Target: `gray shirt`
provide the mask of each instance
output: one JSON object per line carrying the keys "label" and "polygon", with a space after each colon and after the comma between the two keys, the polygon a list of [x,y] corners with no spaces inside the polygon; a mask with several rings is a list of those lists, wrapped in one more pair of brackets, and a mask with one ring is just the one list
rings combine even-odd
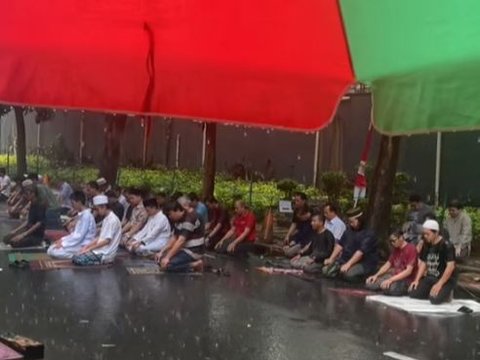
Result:
{"label": "gray shirt", "polygon": [[449,235],[450,241],[454,245],[470,245],[472,238],[472,222],[470,216],[466,212],[462,210],[456,218],[448,217],[445,221],[445,227]]}

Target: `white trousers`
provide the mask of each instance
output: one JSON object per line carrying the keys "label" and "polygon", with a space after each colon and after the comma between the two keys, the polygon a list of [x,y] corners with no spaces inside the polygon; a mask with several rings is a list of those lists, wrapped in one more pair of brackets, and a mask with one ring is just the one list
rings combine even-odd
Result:
{"label": "white trousers", "polygon": [[58,259],[70,259],[80,251],[80,248],[72,248],[74,247],[67,248],[63,248],[63,247],[59,248],[55,248],[53,244],[48,248],[47,253],[50,257]]}

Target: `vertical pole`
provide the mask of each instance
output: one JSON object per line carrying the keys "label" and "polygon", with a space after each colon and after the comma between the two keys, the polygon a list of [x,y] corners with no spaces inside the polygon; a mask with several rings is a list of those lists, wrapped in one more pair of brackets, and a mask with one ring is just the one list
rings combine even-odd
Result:
{"label": "vertical pole", "polygon": [[175,164],[176,168],[179,168],[179,164],[180,146],[180,142],[181,138],[180,134],[177,134],[176,143],[176,153]]}
{"label": "vertical pole", "polygon": [[10,174],[10,145],[8,145],[7,148],[7,174]]}
{"label": "vertical pole", "polygon": [[315,148],[313,170],[313,181],[312,185],[315,187],[317,185],[318,171],[319,150],[320,134],[320,133],[318,130],[315,134]]}
{"label": "vertical pole", "polygon": [[438,207],[439,203],[440,178],[441,172],[441,160],[442,140],[442,136],[441,132],[437,132],[436,152],[436,156],[435,177],[435,207]]}
{"label": "vertical pole", "polygon": [[85,148],[84,136],[85,118],[84,111],[82,111],[81,119],[80,124],[80,135],[79,154],[79,163],[82,164],[84,156],[84,146]]}
{"label": "vertical pole", "polygon": [[40,147],[41,129],[41,122],[37,124],[37,133],[36,156],[36,173],[39,174],[40,172],[40,168],[39,170],[40,165],[39,165]]}
{"label": "vertical pole", "polygon": [[205,165],[206,152],[207,134],[207,125],[208,124],[204,123],[202,125],[203,130],[202,135],[202,167],[206,166]]}
{"label": "vertical pole", "polygon": [[147,140],[148,136],[147,132],[148,132],[147,124],[147,120],[145,117],[142,119],[143,133],[143,143],[142,160],[142,164],[144,169],[146,165],[147,153]]}

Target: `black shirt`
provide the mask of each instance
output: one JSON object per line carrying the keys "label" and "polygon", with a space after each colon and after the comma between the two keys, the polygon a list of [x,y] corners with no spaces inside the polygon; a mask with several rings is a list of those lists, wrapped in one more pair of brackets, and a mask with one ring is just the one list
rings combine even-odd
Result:
{"label": "black shirt", "polygon": [[122,204],[118,202],[115,202],[110,205],[113,212],[120,220],[121,221],[122,221],[124,213],[124,208]]}
{"label": "black shirt", "polygon": [[321,233],[313,233],[310,237],[311,243],[308,249],[303,255],[308,255],[312,258],[318,263],[323,263],[324,260],[330,257],[333,251],[335,243],[335,239],[333,235],[329,230],[326,230]]}
{"label": "black shirt", "polygon": [[46,206],[41,203],[37,201],[31,203],[28,215],[27,229],[29,229],[39,222],[42,225],[34,231],[31,235],[37,237],[43,238],[45,229],[46,215]]}
{"label": "black shirt", "polygon": [[197,213],[195,211],[191,212],[186,212],[186,213],[182,220],[174,224],[174,234],[177,236],[185,236],[186,242],[184,246],[189,248],[193,252],[202,253],[204,249],[204,244],[198,246],[192,247],[188,247],[188,241],[193,240],[204,238],[204,226],[198,217]]}
{"label": "black shirt", "polygon": [[453,245],[449,242],[442,239],[440,242],[434,245],[425,242],[420,257],[421,261],[425,262],[427,269],[427,276],[431,276],[437,278],[441,278],[446,268],[448,262],[455,261],[455,249]]}

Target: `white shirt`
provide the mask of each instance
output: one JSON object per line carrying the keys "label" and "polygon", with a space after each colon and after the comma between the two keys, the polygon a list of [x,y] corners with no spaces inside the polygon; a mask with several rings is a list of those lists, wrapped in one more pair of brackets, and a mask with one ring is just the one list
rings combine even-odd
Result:
{"label": "white shirt", "polygon": [[91,209],[86,209],[78,214],[76,224],[73,232],[70,234],[62,238],[62,248],[76,248],[80,249],[84,246],[90,244],[94,240],[96,233],[96,227],[95,220],[90,210]]}
{"label": "white shirt", "polygon": [[128,208],[129,204],[126,198],[123,194],[121,194],[118,199],[119,203],[124,207],[125,213],[127,209]]}
{"label": "white shirt", "polygon": [[67,182],[63,182],[61,188],[60,187],[59,199],[60,205],[61,207],[70,208],[72,207],[72,203],[70,197],[73,193],[73,189],[72,188]]}
{"label": "white shirt", "polygon": [[93,253],[102,257],[102,263],[109,263],[114,261],[118,248],[121,238],[122,229],[121,227],[121,223],[117,216],[111,211],[110,211],[108,215],[103,219],[102,226],[100,231],[99,240],[107,240],[110,242],[102,247],[93,250]]}
{"label": "white shirt", "polygon": [[4,175],[4,176],[0,178],[0,184],[1,194],[2,194],[7,197],[11,196],[10,195],[11,189],[11,181],[8,175]]}
{"label": "white shirt", "polygon": [[333,234],[336,241],[340,240],[344,233],[346,229],[346,226],[342,220],[337,216],[331,220],[327,220],[326,223],[325,227]]}
{"label": "white shirt", "polygon": [[154,216],[148,218],[147,222],[143,228],[133,237],[134,241],[142,242],[146,244],[146,245],[154,241],[158,241],[162,243],[162,247],[166,245],[170,237],[171,231],[170,224],[167,218],[161,210]]}

